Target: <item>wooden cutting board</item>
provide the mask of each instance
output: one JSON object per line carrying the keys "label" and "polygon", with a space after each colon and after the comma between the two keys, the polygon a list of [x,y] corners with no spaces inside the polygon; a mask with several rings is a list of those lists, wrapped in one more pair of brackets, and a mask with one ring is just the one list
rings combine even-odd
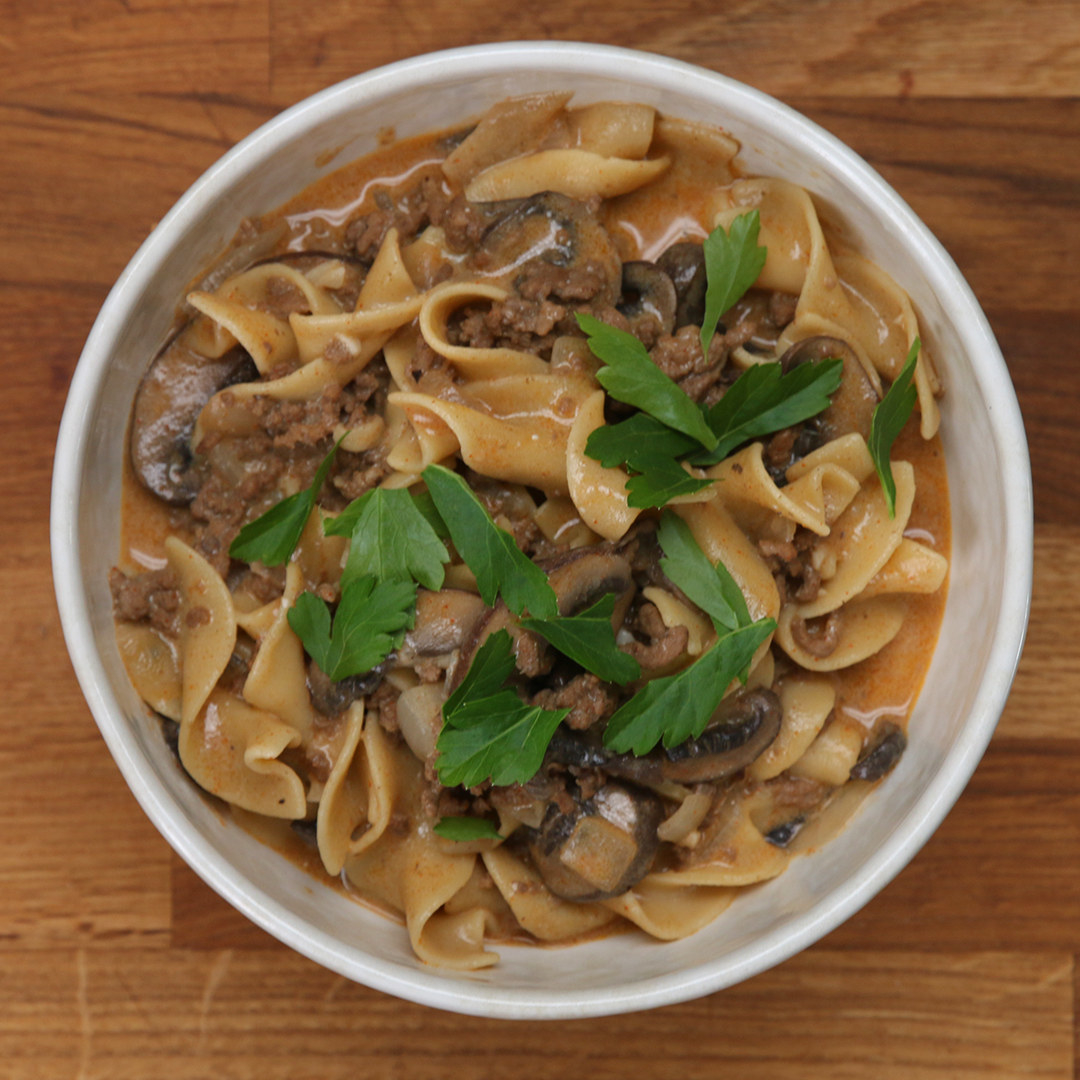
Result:
{"label": "wooden cutting board", "polygon": [[[844,1078],[1073,1077],[1080,916],[1080,352],[1080,5],[1073,0],[822,0],[612,5],[580,0],[503,9],[475,0],[322,0],[0,0],[0,369],[3,373],[0,684],[5,696],[0,766],[0,1077],[162,1078],[512,1077]],[[726,73],[783,98],[856,148],[899,190],[953,254],[985,308],[1010,365],[1028,428],[1036,486],[1036,586],[1028,642],[1009,705],[986,758],[956,808],[913,863],[861,913],[808,952],[734,989],[645,1015],[547,1024],[485,1021],[446,1015],[353,985],[288,951],[234,913],[172,854],[129,795],[80,696],[61,639],[49,571],[47,520],[52,448],[69,378],[99,305],[142,239],[190,183],[226,149],[280,109],[341,78],[421,51],[494,39],[586,39],[653,50]]]}

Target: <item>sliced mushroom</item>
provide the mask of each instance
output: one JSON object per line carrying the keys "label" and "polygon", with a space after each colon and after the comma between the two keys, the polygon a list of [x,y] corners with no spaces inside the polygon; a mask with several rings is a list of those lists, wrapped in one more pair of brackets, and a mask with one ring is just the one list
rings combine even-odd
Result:
{"label": "sliced mushroom", "polygon": [[671,245],[658,258],[656,264],[672,280],[677,300],[674,323],[675,330],[687,325],[700,326],[704,320],[706,288],[707,284],[703,246],[699,243],[684,242]]}
{"label": "sliced mushroom", "polygon": [[381,665],[369,672],[359,675],[351,676],[335,682],[330,679],[313,661],[308,668],[307,685],[312,704],[317,711],[325,716],[332,717],[341,714],[356,700],[373,692],[381,682],[386,665]]}
{"label": "sliced mushroom", "polygon": [[549,746],[549,759],[566,765],[601,769],[611,775],[644,784],[656,784],[666,781],[687,784],[723,779],[750,765],[773,741],[781,729],[782,709],[779,699],[771,689],[741,690],[723,700],[702,735],[669,749],[659,746],[645,756],[612,753],[593,733],[578,734],[559,727]]}
{"label": "sliced mushroom", "polygon": [[516,668],[524,677],[533,678],[550,671],[554,660],[552,651],[545,641],[537,635],[523,629],[519,626],[515,617],[500,599],[495,608],[487,609],[487,614],[478,621],[462,645],[458,661],[447,671],[447,692],[451,693],[465,676],[478,650],[491,635],[499,630],[507,630],[512,640]]}
{"label": "sliced mushroom", "polygon": [[648,336],[654,339],[660,335],[673,333],[676,321],[677,299],[675,286],[670,276],[654,263],[643,261],[628,261],[622,265],[622,296],[616,308],[628,319],[631,331],[640,337]]}
{"label": "sliced mushroom", "polygon": [[782,718],[782,709],[778,696],[771,690],[760,688],[737,693],[723,700],[702,736],[664,751],[668,760],[663,765],[664,778],[681,783],[689,783],[721,779],[731,775],[753,762],[773,741],[779,732]]}
{"label": "sliced mushroom", "polygon": [[830,406],[815,421],[821,443],[851,432],[857,432],[868,440],[873,412],[878,402],[878,395],[863,366],[852,348],[840,339],[824,335],[818,335],[798,342],[785,351],[780,360],[784,373],[803,363],[837,357],[843,361],[843,377],[839,390],[833,395]]}
{"label": "sliced mushroom", "polygon": [[201,480],[189,440],[200,412],[213,395],[227,386],[256,379],[258,373],[251,359],[242,350],[234,349],[215,359],[206,358],[186,348],[186,332],[181,332],[158,356],[141,382],[136,398],[132,421],[131,442],[132,463],[136,474],[143,484],[166,502],[182,505],[192,502],[198,492]]}
{"label": "sliced mushroom", "polygon": [[799,815],[770,829],[765,835],[765,840],[777,847],[782,848],[787,847],[806,823],[806,815]]}
{"label": "sliced mushroom", "polygon": [[880,779],[891,771],[900,759],[907,745],[905,733],[894,723],[882,723],[878,731],[876,739],[871,744],[870,748],[864,752],[850,771],[850,779],[873,781]]}
{"label": "sliced mushroom", "polygon": [[572,902],[588,902],[606,899],[623,894],[639,882],[650,869],[659,846],[656,830],[663,819],[663,805],[655,795],[609,782],[600,787],[589,799],[583,799],[569,792],[573,807],[561,810],[559,803],[551,803],[539,830],[531,831],[529,850],[534,864],[548,889],[556,896]]}
{"label": "sliced mushroom", "polygon": [[451,667],[459,651],[489,610],[480,597],[464,590],[446,588],[439,591],[418,590],[414,626],[406,635],[398,654],[398,662],[405,666],[413,666],[424,661],[432,662],[444,669]]}
{"label": "sliced mushroom", "polygon": [[473,259],[475,265],[486,273],[519,274],[528,266],[538,261],[560,269],[593,266],[601,273],[604,283],[595,300],[612,305],[621,293],[622,263],[609,234],[586,204],[564,195],[552,192],[544,192],[525,199],[503,204],[487,204],[480,207],[483,213],[499,216],[497,222],[484,236]]}
{"label": "sliced mushroom", "polygon": [[560,616],[572,615],[588,607],[607,593],[613,593],[620,599],[634,588],[629,558],[604,546],[575,549],[540,564],[547,574],[549,583],[557,596]]}

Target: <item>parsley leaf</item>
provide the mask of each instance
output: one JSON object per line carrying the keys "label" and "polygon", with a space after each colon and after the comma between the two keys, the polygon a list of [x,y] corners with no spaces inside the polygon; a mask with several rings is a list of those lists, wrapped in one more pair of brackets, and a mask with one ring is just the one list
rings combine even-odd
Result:
{"label": "parsley leaf", "polygon": [[359,577],[372,574],[378,581],[414,579],[430,590],[440,590],[444,579],[443,564],[450,560],[445,546],[406,490],[374,488],[353,501],[339,516],[325,525],[327,535],[346,535],[351,537],[349,556],[342,578],[342,588]]}
{"label": "parsley leaf", "polygon": [[742,373],[718,402],[707,413],[708,422],[717,437],[717,445],[707,453],[693,455],[691,460],[698,466],[718,463],[744,442],[779,431],[817,415],[830,405],[830,397],[841,385],[844,361],[835,357],[819,361],[798,365],[785,374],[779,362],[756,364]]}
{"label": "parsley leaf", "polygon": [[677,496],[697,492],[713,483],[713,479],[696,477],[687,471],[678,460],[659,458],[641,473],[630,477],[627,483],[628,505],[632,507],[649,508],[661,507]]}
{"label": "parsley leaf", "polygon": [[423,490],[415,490],[410,492],[414,504],[417,510],[427,521],[433,530],[440,539],[446,540],[450,538],[450,532],[436,508],[429,491]]}
{"label": "parsley leaf", "polygon": [[633,470],[644,473],[659,459],[674,459],[700,447],[698,441],[677,431],[645,412],[638,412],[621,422],[596,428],[589,436],[586,445],[586,453],[606,467],[617,467],[625,463]]}
{"label": "parsley leaf", "polygon": [[481,647],[463,682],[443,706],[443,727],[437,741],[436,770],[442,785],[472,787],[489,778],[497,786],[527,782],[538,771],[555,730],[570,710],[546,710],[523,702],[512,689],[493,690],[496,675],[502,672],[500,683],[513,668],[512,645],[508,631],[500,630],[490,636]]}
{"label": "parsley leaf", "polygon": [[868,445],[885,497],[890,517],[895,517],[895,504],[896,490],[890,462],[891,447],[912,413],[918,392],[913,384],[914,373],[920,348],[920,340],[916,337],[912,344],[902,369],[883,399],[874,409]]}
{"label": "parsley leaf", "polygon": [[778,361],[755,365],[740,375],[717,404],[707,411],[695,405],[713,432],[716,444],[712,450],[702,449],[698,441],[668,425],[648,408],[617,424],[601,426],[590,434],[585,452],[606,467],[626,465],[631,474],[627,487],[629,506],[643,508],[661,507],[677,496],[695,493],[714,481],[694,476],[681,467],[684,460],[698,467],[716,464],[743,443],[807,420],[827,408],[842,379],[843,365],[840,359],[832,358],[796,367],[784,375]]}
{"label": "parsley leaf", "polygon": [[615,601],[615,594],[607,593],[591,606],[577,615],[547,619],[528,618],[520,620],[520,625],[525,629],[536,632],[560,652],[603,680],[622,685],[639,677],[641,672],[639,663],[617,647],[612,623]]}
{"label": "parsley leaf", "polygon": [[455,842],[466,842],[489,838],[501,840],[501,835],[496,824],[488,819],[463,816],[442,817],[432,830],[440,836]]}
{"label": "parsley leaf", "polygon": [[585,452],[606,467],[617,467],[625,463],[632,474],[628,483],[628,504],[633,507],[647,508],[663,506],[677,495],[693,493],[713,483],[711,479],[694,477],[683,469],[678,459],[701,445],[696,441],[642,411],[617,424],[601,426],[592,432],[586,443]]}
{"label": "parsley leaf", "polygon": [[760,226],[759,212],[755,211],[735,217],[727,233],[721,225],[713,230],[703,243],[707,284],[704,315],[700,338],[704,356],[708,358],[709,348],[720,316],[737,302],[756,281],[766,261],[767,249],[757,244]]}
{"label": "parsley leaf", "polygon": [[[509,632],[502,630],[491,635],[479,648],[463,680],[443,705],[442,713],[445,720],[450,720],[459,708],[463,707],[469,701],[488,697],[499,692],[516,666]],[[504,648],[503,636],[506,640]]]}
{"label": "parsley leaf", "polygon": [[319,493],[331,468],[340,440],[331,450],[318,468],[311,486],[284,499],[258,518],[243,527],[230,546],[229,556],[249,563],[259,561],[268,566],[281,565],[288,560],[296,546]]}
{"label": "parsley leaf", "polygon": [[742,591],[721,561],[714,566],[699,546],[686,522],[672,512],[665,512],[661,517],[658,539],[664,555],[659,564],[666,576],[686,594],[696,605],[709,614],[718,633],[740,629],[750,625],[752,621]]}
{"label": "parsley leaf", "polygon": [[480,501],[460,476],[442,466],[430,465],[422,473],[438,513],[446,523],[455,547],[474,574],[482,598],[487,605],[494,606],[497,595],[501,595],[509,609],[519,616],[527,608],[532,615],[543,618],[557,615],[557,601],[544,572],[521,551],[510,534],[496,525]]}
{"label": "parsley leaf", "polygon": [[611,716],[604,734],[604,743],[618,753],[631,751],[638,756],[646,754],[662,740],[665,747],[670,748],[700,735],[706,727],[732,680],[747,669],[756,650],[776,627],[775,619],[766,618],[726,634],[690,666],[673,675],[653,680]]}
{"label": "parsley leaf", "polygon": [[576,313],[578,326],[587,334],[590,349],[604,364],[597,373],[597,380],[613,398],[641,409],[672,428],[692,437],[708,450],[716,446],[716,437],[706,422],[698,405],[670,378],[656,366],[641,341],[632,334],[612,327],[587,314]]}
{"label": "parsley leaf", "polygon": [[377,583],[372,575],[354,579],[344,589],[332,625],[328,605],[314,593],[306,592],[300,595],[287,613],[288,623],[300,639],[305,649],[327,676],[335,681],[374,669],[400,642],[406,629],[414,625],[416,586],[412,581],[393,580]]}

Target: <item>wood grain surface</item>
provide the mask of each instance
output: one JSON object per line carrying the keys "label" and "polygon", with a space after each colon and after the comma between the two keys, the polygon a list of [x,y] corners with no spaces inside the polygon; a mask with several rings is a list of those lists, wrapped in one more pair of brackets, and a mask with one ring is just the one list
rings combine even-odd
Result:
{"label": "wood grain surface", "polygon": [[[1080,576],[1080,76],[1080,5],[1073,0],[683,0],[615,5],[586,0],[502,7],[478,0],[322,0],[0,0],[0,364],[3,373],[0,488],[0,687],[6,695],[0,753],[0,1078],[78,1078],[593,1077],[1074,1077],[1080,947],[1080,609],[1072,589]],[[227,907],[173,855],[129,795],[82,700],[63,647],[48,563],[48,497],[52,452],[64,396],[82,344],[111,284],[157,219],[222,152],[281,108],[336,80],[434,47],[524,38],[593,40],[648,49],[719,70],[781,97],[854,146],[899,190],[949,249],[981,300],[1004,350],[1026,419],[1035,478],[1036,572],[1031,628],[1012,696],[987,756],[957,806],[914,862],[864,910],[805,954],[734,989],[645,1015],[549,1024],[483,1021],[440,1014],[348,983],[285,949]]]}

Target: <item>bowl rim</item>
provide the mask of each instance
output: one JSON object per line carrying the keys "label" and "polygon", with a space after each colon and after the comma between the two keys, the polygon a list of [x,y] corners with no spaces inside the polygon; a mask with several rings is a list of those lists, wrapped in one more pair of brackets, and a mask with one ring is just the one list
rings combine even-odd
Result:
{"label": "bowl rim", "polygon": [[[811,120],[763,92],[721,74],[654,53],[586,42],[523,41],[469,46],[425,54],[370,70],[324,89],[276,115],[239,142],[196,180],[140,246],[108,295],[88,337],[71,382],[57,440],[52,487],[50,534],[54,582],[65,641],[82,691],[108,747],[137,801],[160,833],[207,884],[259,926],[295,950],[340,975],[403,999],[460,1013],[496,1018],[563,1019],[613,1014],[677,1003],[722,989],[773,967],[820,939],[862,907],[905,866],[929,838],[959,796],[982,757],[1004,707],[1023,645],[1030,605],[1033,555],[1033,504],[1028,450],[1019,405],[1002,355],[981,307],[951,257],[903,199],[854,151]],[[1001,458],[1006,499],[1005,554],[1011,572],[1004,577],[1000,614],[986,663],[986,673],[959,738],[916,803],[897,825],[892,837],[839,887],[790,922],[721,957],[676,972],[622,985],[578,991],[493,986],[449,977],[433,968],[407,969],[345,946],[295,914],[243,877],[174,810],[107,689],[108,679],[96,648],[80,568],[79,534],[80,482],[88,449],[89,426],[109,356],[108,343],[121,331],[136,284],[157,271],[165,254],[183,236],[185,221],[252,159],[269,158],[322,114],[364,96],[383,96],[436,77],[477,75],[511,75],[525,68],[555,78],[576,73],[632,81],[659,92],[722,96],[754,112],[761,123],[784,125],[786,141],[799,153],[841,164],[902,230],[929,282],[949,294],[952,318],[969,351],[980,355],[980,381],[995,406],[988,421]]]}

